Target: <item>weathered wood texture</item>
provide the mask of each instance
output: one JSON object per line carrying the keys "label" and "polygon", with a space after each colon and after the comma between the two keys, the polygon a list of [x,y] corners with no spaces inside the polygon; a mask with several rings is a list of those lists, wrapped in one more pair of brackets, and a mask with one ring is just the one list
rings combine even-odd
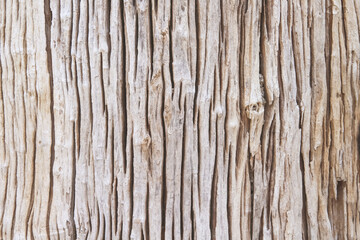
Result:
{"label": "weathered wood texture", "polygon": [[233,239],[360,239],[359,143],[360,35],[360,0],[133,0],[0,0],[0,239]]}

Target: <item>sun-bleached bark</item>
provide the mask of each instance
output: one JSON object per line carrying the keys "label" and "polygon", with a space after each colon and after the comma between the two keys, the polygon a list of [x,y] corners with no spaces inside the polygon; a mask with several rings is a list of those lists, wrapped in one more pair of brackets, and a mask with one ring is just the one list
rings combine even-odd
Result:
{"label": "sun-bleached bark", "polygon": [[218,0],[90,0],[0,0],[0,239],[273,239],[360,239],[359,147],[360,31],[360,2],[356,0],[267,0]]}

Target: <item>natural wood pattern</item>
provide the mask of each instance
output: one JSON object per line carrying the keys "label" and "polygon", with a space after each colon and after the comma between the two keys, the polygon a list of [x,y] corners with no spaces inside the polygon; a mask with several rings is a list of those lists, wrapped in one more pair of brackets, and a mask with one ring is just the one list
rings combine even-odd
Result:
{"label": "natural wood pattern", "polygon": [[359,145],[360,33],[360,1],[356,0],[135,0],[0,0],[0,239],[275,239],[360,239]]}

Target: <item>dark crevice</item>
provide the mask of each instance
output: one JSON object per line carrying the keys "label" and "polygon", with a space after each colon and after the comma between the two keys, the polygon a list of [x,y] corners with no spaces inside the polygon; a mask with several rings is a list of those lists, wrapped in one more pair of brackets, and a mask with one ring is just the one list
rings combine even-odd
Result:
{"label": "dark crevice", "polygon": [[[14,230],[16,219],[16,214],[17,204],[14,204],[15,205],[13,209],[11,215],[10,213],[11,222],[10,239],[13,239],[14,234]],[[17,189],[17,180],[15,175],[12,176],[14,177],[10,177],[10,185],[12,185],[13,180],[14,182],[13,184],[16,186],[12,186],[16,189]],[[18,169],[17,165],[19,160],[17,154],[15,157],[14,165],[15,163],[14,169],[13,171]],[[17,195],[17,191],[13,191],[15,192],[13,197],[15,202],[16,203]],[[7,235],[6,231],[5,234],[6,235]],[[10,174],[12,175],[11,172]],[[12,179],[13,178],[15,179]]]}
{"label": "dark crevice", "polygon": [[[7,199],[8,195],[9,181],[8,177],[6,177],[6,178],[5,182],[3,186],[5,186],[4,193],[4,198],[3,202],[6,204]],[[3,222],[5,211],[3,210],[1,218],[0,217],[1,223],[4,223]],[[6,231],[2,230],[4,229],[3,224],[0,224],[2,225],[0,227],[1,233]],[[8,168],[6,175],[6,176],[10,175],[9,174],[9,170]]]}
{"label": "dark crevice", "polygon": [[[291,51],[291,55],[292,59],[290,61],[290,71],[295,72],[296,90],[296,103],[299,109],[299,127],[301,130],[301,122],[302,116],[301,103],[303,96],[303,92],[302,83],[304,76],[301,75],[301,66],[301,61],[299,61],[299,57],[297,53],[301,56],[301,53],[300,48],[297,43],[298,39],[296,38],[297,34],[293,29],[294,24],[295,20],[294,16],[292,25],[290,28],[291,33],[290,37],[292,50]],[[295,8],[293,8],[293,10],[292,14],[295,15]],[[294,64],[294,68],[293,70],[291,66],[293,62]]]}
{"label": "dark crevice", "polygon": [[211,145],[212,136],[211,132],[212,122],[213,122],[212,120],[212,116],[211,111],[213,107],[212,101],[210,99],[210,104],[208,108],[208,132],[209,140],[208,138],[209,144],[210,147]]}
{"label": "dark crevice", "polygon": [[238,174],[240,174],[240,171],[236,171],[239,169],[240,163],[240,157],[238,157],[238,152],[239,154],[240,149],[245,142],[244,139],[244,125],[241,121],[240,123],[240,127],[239,132],[237,135],[236,146],[234,148],[235,168],[235,178],[238,178]]}
{"label": "dark crevice", "polygon": [[246,14],[248,10],[248,4],[249,6],[248,2],[250,1],[247,0],[243,2],[244,6],[243,5],[244,9],[244,12],[242,12]]}
{"label": "dark crevice", "polygon": [[175,235],[174,232],[175,232],[174,229],[175,231],[174,227],[175,228],[174,224],[175,226],[174,221],[175,223],[174,218],[174,214],[172,214],[172,222],[171,220],[172,226],[172,230],[171,237],[173,240]]}
{"label": "dark crevice", "polygon": [[123,229],[122,222],[120,222],[120,228],[118,236],[118,239],[123,239]]}
{"label": "dark crevice", "polygon": [[[264,84],[261,86],[262,90],[263,99],[267,101],[265,102],[268,103],[269,102],[267,94],[267,91],[264,90],[265,86],[265,75],[266,76],[265,72],[266,64],[265,66],[264,54],[266,52],[265,45],[266,40],[264,32],[266,32],[266,22],[265,17],[266,19],[265,12],[265,0],[262,0],[261,12],[260,21],[260,29],[259,56],[259,75],[260,73],[263,77],[263,80],[264,82],[259,84]],[[266,106],[266,104],[264,104],[264,109]]]}
{"label": "dark crevice", "polygon": [[144,229],[143,231],[143,227],[142,225],[141,232],[141,238],[139,239],[144,240],[145,240]]}
{"label": "dark crevice", "polygon": [[[284,103],[285,104],[284,96],[285,96],[283,83],[282,74],[283,69],[282,68],[282,60],[281,62],[282,56],[282,37],[283,39],[282,24],[280,19],[279,29],[279,33],[280,37],[278,45],[278,60],[277,58],[278,64],[278,75],[279,95],[279,108],[281,109],[285,109]],[[282,124],[284,121],[284,115],[283,111],[279,111],[280,125],[280,135],[281,137],[284,132],[284,124]],[[282,145],[283,143],[283,139],[284,138],[280,137],[280,143],[278,144]]]}
{"label": "dark crevice", "polygon": [[[239,88],[239,90],[247,88],[245,86],[244,72],[240,70],[244,68],[245,56],[246,50],[245,45],[247,34],[253,34],[251,33],[246,33],[245,28],[246,28],[245,24],[241,23],[245,23],[244,4],[246,3],[241,3],[243,4],[239,4],[238,13],[238,15],[240,19],[240,28],[238,33],[239,41],[239,56],[238,61],[239,67],[238,71],[239,79],[238,86],[233,86]],[[239,98],[239,106],[237,106],[240,110],[240,114],[242,119],[248,119],[245,115],[245,110],[243,109],[244,103],[244,97],[242,93]]]}
{"label": "dark crevice", "polygon": [[[5,117],[5,101],[4,97],[6,93],[6,90],[4,90],[4,84],[5,78],[3,74],[2,68],[1,55],[2,54],[1,51],[0,52],[0,86],[1,92],[0,90],[1,98],[1,109],[2,115],[1,113],[0,119],[2,122],[2,126],[0,127],[4,130],[6,129],[5,126],[6,126]],[[7,153],[6,146],[7,145],[3,144],[3,148],[1,149],[0,150],[5,158],[6,158]],[[6,131],[4,131],[4,133],[0,140],[0,142],[5,143],[6,135]],[[4,212],[4,210],[0,217],[0,221],[1,223],[3,222]],[[4,202],[6,201],[6,197],[7,191],[5,190]],[[0,36],[0,42],[4,42],[4,41]],[[0,50],[2,49],[4,49],[3,48],[0,43]],[[36,141],[33,140],[34,145],[36,146]],[[6,0],[2,3],[5,5]],[[2,229],[0,226],[0,230],[2,233]],[[0,29],[1,31],[5,31],[2,29]],[[35,133],[36,135],[36,131],[34,131]]]}
{"label": "dark crevice", "polygon": [[[114,208],[115,216],[111,218],[114,219],[114,232],[116,236],[118,232],[118,219],[120,219],[120,217],[118,213],[119,209],[119,207],[118,200],[119,202],[118,194],[118,190],[117,192],[118,186],[118,181],[116,177],[115,177],[113,186],[114,200]],[[119,236],[122,236],[122,229],[120,224],[120,232]]]}
{"label": "dark crevice", "polygon": [[[309,236],[308,226],[307,217],[308,210],[307,205],[307,200],[305,180],[304,158],[302,153],[300,153],[300,168],[302,175],[302,192],[303,200],[302,198],[303,203],[302,216],[302,224],[303,224],[302,228],[303,238],[308,239],[308,238],[311,239],[311,236]],[[302,148],[302,144],[301,143],[300,149]]]}
{"label": "dark crevice", "polygon": [[[341,20],[342,18],[341,26],[344,34],[341,34],[341,32],[339,32],[339,39],[343,37],[342,41],[343,40],[345,48],[345,56],[348,57],[348,51],[347,40],[350,39],[350,35],[349,37],[346,28],[346,22],[347,18],[345,13],[349,11],[344,9],[344,3],[345,2],[341,1],[341,14],[342,12]],[[356,10],[356,7],[355,8]],[[340,48],[341,50],[341,47]]]}
{"label": "dark crevice", "polygon": [[275,127],[276,122],[273,120],[270,126],[269,132],[270,134],[268,151],[267,158],[267,166],[270,165],[269,170],[269,180],[267,190],[267,216],[266,214],[267,218],[266,224],[268,230],[270,227],[270,222],[272,218],[271,218],[270,214],[272,206],[271,205],[272,201],[271,196],[271,189],[273,189],[272,185],[275,180],[275,174],[273,174],[273,173],[275,166],[273,165],[277,164],[275,162],[276,160],[274,154],[276,150],[276,135],[275,131],[276,125]]}
{"label": "dark crevice", "polygon": [[[91,231],[92,233],[93,228],[92,221],[89,221],[89,231],[88,229],[87,233],[88,235]],[[90,213],[90,210],[88,202],[86,206],[87,206],[87,212]]]}
{"label": "dark crevice", "polygon": [[77,46],[76,44],[78,44],[78,38],[79,34],[80,30],[79,32],[80,27],[79,29],[80,23],[80,16],[79,18],[80,12],[80,2],[82,1],[73,1],[74,6],[76,4],[75,10],[74,10],[76,14],[76,29],[77,29],[75,38],[75,48],[77,51]]}
{"label": "dark crevice", "polygon": [[[130,218],[129,220],[130,224],[129,229],[131,230],[133,225],[133,219],[134,201],[133,191],[134,189],[134,148],[133,139],[131,136],[130,145],[130,159],[131,159],[129,163],[130,164],[129,168],[130,168],[129,172],[130,176],[130,187],[129,191],[131,196],[130,197],[131,201],[130,202]],[[130,237],[131,231],[129,231],[129,235],[128,237],[130,240]],[[131,135],[133,135],[133,128],[132,131]]]}
{"label": "dark crevice", "polygon": [[169,23],[169,68],[170,74],[171,90],[172,94],[171,95],[172,100],[174,96],[174,81],[173,64],[173,44],[172,40],[173,22],[173,5],[172,1],[174,0],[170,0],[170,11],[171,11]]}
{"label": "dark crevice", "polygon": [[127,167],[127,159],[126,155],[127,141],[127,101],[127,69],[128,67],[126,63],[127,58],[126,57],[127,52],[126,47],[125,19],[124,8],[124,7],[121,3],[120,6],[120,11],[121,19],[122,21],[120,25],[121,37],[121,57],[122,75],[120,80],[121,88],[120,92],[121,100],[121,116],[120,116],[123,123],[122,126],[121,124],[123,134],[122,135],[122,151],[124,164],[123,165],[123,171],[126,175]]}
{"label": "dark crevice", "polygon": [[[166,138],[165,123],[164,114],[161,119],[162,121],[162,127],[164,140],[163,143],[164,148],[163,155],[162,175],[161,178],[162,187],[161,192],[161,226],[162,224],[161,231],[161,240],[165,240],[165,236],[166,216],[166,210],[167,198],[166,177],[166,157],[167,153],[166,142]],[[163,93],[163,99],[161,107],[161,112],[164,113],[164,104],[165,96]],[[165,79],[163,73],[163,69],[162,72],[162,79]]]}
{"label": "dark crevice", "polygon": [[110,224],[109,229],[110,232],[108,233],[110,237],[112,237],[116,235],[116,233],[113,228],[114,227],[113,224],[114,218],[112,210],[113,212],[113,208],[111,200],[110,199],[111,209],[107,212],[109,212],[109,226]]}
{"label": "dark crevice", "polygon": [[149,189],[149,182],[147,182],[146,194],[146,198],[145,202],[146,206],[145,205],[146,210],[145,227],[145,228],[143,232],[145,231],[146,238],[144,239],[149,240],[150,238],[149,223],[149,219],[150,215],[149,210],[149,194],[150,196]]}
{"label": "dark crevice", "polygon": [[219,9],[220,15],[220,29],[219,27],[220,33],[219,32],[220,36],[220,41],[218,42],[222,42],[225,38],[225,36],[224,33],[226,29],[227,31],[227,27],[224,22],[224,17],[225,13],[224,15],[223,1],[219,1],[219,3],[220,11]]}
{"label": "dark crevice", "polygon": [[[105,59],[109,62],[108,63],[107,65],[109,65],[111,57],[111,37],[110,35],[111,31],[110,27],[111,15],[111,0],[107,0],[105,4],[106,4],[106,16],[105,26],[107,30],[106,33],[106,39],[108,47],[107,57],[109,58]],[[109,81],[107,83],[109,86],[110,82],[110,78],[106,79]]]}
{"label": "dark crevice", "polygon": [[[333,15],[328,13],[326,10],[325,15],[326,13],[325,32],[329,33],[329,37],[326,38],[325,46],[324,53],[325,51],[326,71],[326,78],[327,98],[325,102],[330,103],[330,80],[332,74],[331,73],[332,68],[331,67],[332,45],[333,33],[332,35]],[[326,114],[325,118],[326,124],[323,125],[325,130],[324,134],[329,131],[330,125],[330,104],[326,104]],[[325,136],[325,144],[327,148],[330,144],[331,138],[327,136]],[[326,9],[328,9],[328,2],[325,2],[326,6]],[[324,164],[322,160],[321,165]],[[323,174],[322,177],[323,179]]]}
{"label": "dark crevice", "polygon": [[109,138],[108,137],[109,133],[108,118],[108,108],[106,104],[105,106],[104,116],[105,118],[104,122],[105,124],[105,129],[103,130],[105,133],[105,151],[107,151],[109,143],[108,142]]}
{"label": "dark crevice", "polygon": [[191,177],[191,201],[190,212],[191,210],[190,214],[191,228],[191,239],[194,240],[195,238],[195,233],[196,227],[195,229],[194,213],[194,204],[193,206],[194,199],[193,199],[194,197],[193,190],[194,192],[193,187],[193,180]]}
{"label": "dark crevice", "polygon": [[150,1],[154,1],[155,14],[157,15],[158,7],[158,0],[152,0]]}
{"label": "dark crevice", "polygon": [[356,161],[358,172],[360,172],[360,160],[359,162],[360,154],[360,125],[356,127],[358,128],[356,139],[357,139],[357,153],[358,151],[357,157],[357,161]]}
{"label": "dark crevice", "polygon": [[29,235],[31,240],[35,240],[34,234],[33,231],[33,209],[31,213],[31,218],[29,222],[30,224],[28,228],[30,229],[30,234]]}
{"label": "dark crevice", "polygon": [[231,212],[232,214],[231,202],[230,200],[232,196],[231,195],[230,193],[232,192],[231,187],[232,189],[231,182],[232,184],[231,177],[230,178],[232,170],[231,172],[232,167],[231,160],[232,156],[231,153],[232,151],[231,142],[228,148],[228,164],[227,169],[228,167],[227,184],[228,188],[227,207],[227,212],[228,230],[228,239],[231,240],[232,240],[232,229],[231,225],[232,221],[231,222],[232,216]]}
{"label": "dark crevice", "polygon": [[[95,226],[93,227],[96,227],[95,232],[95,239],[99,239],[100,237],[99,235],[101,226],[101,221],[100,217],[101,218],[99,210],[99,205],[97,200],[96,198],[96,203],[94,205],[95,209],[94,214],[95,215],[93,219],[95,219],[95,224],[94,224]],[[102,237],[104,236],[100,236]]]}
{"label": "dark crevice", "polygon": [[60,238],[60,231],[59,233],[58,225],[56,225],[56,234],[58,238],[59,240]]}
{"label": "dark crevice", "polygon": [[[250,181],[249,186],[250,184],[250,197],[251,201],[250,206],[251,211],[250,214],[250,235],[251,239],[255,239],[253,237],[254,219],[254,201],[255,203],[254,194],[254,187],[255,189],[254,180],[254,166],[256,159],[256,154],[253,158],[251,155],[250,150],[249,148],[249,154],[248,159],[250,159],[250,162],[247,163],[248,167],[249,181]],[[252,160],[253,166],[251,163]],[[250,147],[250,144],[249,145]]]}
{"label": "dark crevice", "polygon": [[[87,3],[86,6],[85,4],[87,13],[86,16],[87,18],[85,22],[87,23],[85,26],[85,31],[84,35],[87,36],[85,43],[86,49],[86,51],[85,58],[87,62],[86,63],[85,69],[88,74],[89,74],[88,79],[86,79],[84,80],[88,82],[90,91],[89,92],[89,98],[91,101],[92,97],[92,90],[91,92],[92,87],[92,83],[91,78],[92,80],[90,65],[91,67],[90,60],[90,51],[89,47],[90,37],[89,31],[90,25],[89,17],[90,13],[90,8]],[[93,121],[93,105],[89,103],[88,107],[90,114],[89,113],[90,120],[89,118],[90,122],[91,128],[89,132],[92,132],[93,128],[94,130]],[[87,161],[90,161],[90,158],[88,158],[89,160]]]}
{"label": "dark crevice", "polygon": [[71,193],[70,212],[70,228],[69,232],[70,238],[74,240],[77,239],[77,234],[75,222],[75,203],[76,183],[76,137],[75,139],[76,134],[76,130],[75,123],[73,123],[73,137],[72,156],[72,169],[71,188]]}
{"label": "dark crevice", "polygon": [[[115,152],[114,130],[114,124],[112,120],[111,121],[111,131],[110,136],[111,140],[110,141],[111,145],[110,146],[110,164],[111,162],[110,171],[112,183],[112,192],[114,204],[115,205],[114,207],[115,217],[111,216],[111,218],[114,222],[114,234],[118,233],[117,232],[117,220],[118,216],[117,211],[118,207],[117,200],[118,196],[117,195],[117,179],[115,175],[115,168],[117,168],[115,165]],[[112,214],[111,212],[110,210],[110,214]],[[111,227],[111,231],[113,231]],[[112,222],[109,223],[112,224]]]}
{"label": "dark crevice", "polygon": [[259,234],[258,239],[262,239],[266,238],[264,236],[263,228],[264,230],[264,210],[263,208],[260,216],[260,221]]}
{"label": "dark crevice", "polygon": [[150,60],[149,62],[151,71],[150,72],[150,80],[151,80],[153,72],[153,63],[154,45],[154,37],[153,20],[153,10],[152,1],[154,0],[150,0],[149,3],[149,38],[150,56]]}
{"label": "dark crevice", "polygon": [[134,47],[135,51],[134,68],[135,66],[134,73],[134,83],[138,82],[137,81],[137,74],[138,60],[139,56],[138,56],[139,38],[139,19],[137,11],[135,14],[135,30]]}
{"label": "dark crevice", "polygon": [[[93,9],[92,16],[94,17],[96,11],[93,10],[97,7],[96,6],[95,1],[97,0],[92,0],[92,4]],[[91,0],[87,0],[90,1],[91,1]]]}
{"label": "dark crevice", "polygon": [[100,82],[101,97],[102,101],[102,112],[105,116],[107,119],[106,101],[104,81],[103,66],[103,61],[104,61],[103,57],[103,53],[101,51],[100,54],[100,64],[99,68],[100,74],[99,78]]}
{"label": "dark crevice", "polygon": [[102,221],[100,221],[104,224],[102,224],[103,234],[102,239],[107,239],[106,236],[106,220],[104,214],[102,214]]}
{"label": "dark crevice", "polygon": [[[183,212],[184,194],[185,175],[185,171],[184,171],[186,156],[185,157],[186,152],[185,147],[186,149],[186,136],[187,138],[186,132],[187,134],[186,127],[186,115],[187,111],[185,109],[183,118],[185,119],[183,122],[182,130],[183,134],[182,139],[182,145],[181,170],[180,168],[181,173],[181,177],[180,194],[180,219],[180,231],[181,237],[179,238],[183,239],[184,225],[184,221],[183,216],[184,216]],[[185,96],[184,103],[184,108],[186,108],[186,98]]]}
{"label": "dark crevice", "polygon": [[[223,60],[225,53],[224,55],[224,51],[222,47],[220,47],[219,56],[219,75],[218,73],[219,80],[219,84],[220,102],[222,106],[224,104],[222,94],[223,96],[223,89],[226,84],[227,85],[228,85],[228,79],[226,79],[225,79],[225,75],[227,74],[223,74],[223,70],[225,70],[225,68],[223,69],[224,60]],[[225,89],[225,106],[226,108],[227,96],[227,89]],[[225,44],[223,43],[219,43],[223,46]],[[226,80],[226,83],[224,83],[223,82],[224,81]]]}
{"label": "dark crevice", "polygon": [[[150,71],[148,68],[147,74],[147,78],[148,80],[145,85],[145,120],[145,125],[146,129],[149,134],[150,138],[150,142],[151,140],[151,130],[149,122],[150,117],[149,112],[149,98],[150,90],[151,92],[148,82],[149,84],[151,80],[151,76],[149,72]],[[150,158],[149,160],[149,165],[148,163],[150,170],[150,175],[151,173],[151,169]],[[148,143],[151,144],[151,143],[152,142]],[[152,148],[150,147],[149,147],[150,149]]]}
{"label": "dark crevice", "polygon": [[53,78],[52,62],[51,39],[51,26],[52,22],[51,21],[52,15],[50,7],[50,0],[45,0],[44,3],[45,25],[46,48],[47,58],[47,65],[49,77],[50,105],[51,129],[51,135],[50,158],[50,164],[49,175],[50,183],[49,194],[49,198],[47,207],[46,226],[47,237],[50,238],[50,231],[49,224],[51,208],[53,195],[53,168],[55,157],[55,151],[54,147],[55,143],[55,137],[54,114],[54,102],[53,85],[54,87]]}
{"label": "dark crevice", "polygon": [[[217,166],[218,164],[218,146],[217,139],[215,136],[215,155],[214,160],[215,160],[213,169],[212,178],[211,188],[210,203],[210,225],[211,237],[212,239],[216,239],[216,228],[217,220],[216,222],[217,217],[217,213],[216,209],[217,205],[217,196],[218,176]],[[216,123],[215,121],[216,129],[216,133],[218,133],[218,119],[216,116]]]}
{"label": "dark crevice", "polygon": [[181,111],[183,111],[184,107],[185,106],[181,106],[182,100],[181,102],[182,98],[183,83],[184,82],[180,81],[179,86],[178,90],[179,89],[178,105],[178,109]]}
{"label": "dark crevice", "polygon": [[217,94],[216,93],[218,80],[219,80],[217,76],[217,70],[216,72],[217,68],[216,65],[215,65],[213,73],[214,75],[214,81],[213,90],[212,95],[213,93],[212,99],[211,97],[212,103],[211,102],[212,107],[211,110],[215,110],[217,97],[216,99]]}
{"label": "dark crevice", "polygon": [[[200,137],[200,130],[199,126],[200,118],[200,113],[198,114],[197,115],[196,131],[197,135],[197,154],[198,152],[197,167],[196,172],[198,173],[196,174],[197,180],[197,184],[198,186],[197,193],[199,193],[201,192],[201,178],[199,177],[201,169],[201,156]],[[199,197],[199,204],[199,208],[201,208],[201,197]],[[198,194],[198,196],[201,195],[199,194]]]}
{"label": "dark crevice", "polygon": [[195,118],[196,120],[198,114],[197,107],[197,99],[199,90],[200,76],[200,72],[199,70],[201,61],[200,52],[200,39],[199,37],[201,33],[200,24],[200,12],[199,5],[198,1],[195,1],[195,21],[196,41],[196,65],[195,69],[196,69],[195,89],[193,108],[194,115],[193,116],[193,122],[195,122]]}
{"label": "dark crevice", "polygon": [[[77,114],[76,129],[75,136],[74,136],[76,139],[76,155],[77,153],[76,159],[78,159],[80,154],[80,150],[81,128],[81,105],[79,89],[78,84],[77,71],[76,67],[74,69],[75,73],[75,80],[74,85],[75,89],[75,93],[77,101]],[[75,61],[75,66],[76,66],[76,62]]]}
{"label": "dark crevice", "polygon": [[[71,57],[72,41],[72,37],[74,29],[73,25],[74,21],[73,12],[73,5],[71,4],[70,3],[71,7],[70,11],[71,13],[71,19],[69,25],[70,25],[69,28],[70,28],[69,31],[70,32],[69,36],[67,36],[69,39],[68,49],[68,54],[69,58],[66,59],[66,69],[70,70],[69,71],[70,76],[70,80],[73,81],[74,77],[71,70]],[[67,80],[66,82],[68,82]]]}
{"label": "dark crevice", "polygon": [[[5,50],[6,55],[8,55],[9,59],[8,59],[10,63],[6,62],[8,64],[8,68],[11,68],[11,72],[15,73],[15,70],[13,56],[13,46],[10,41],[12,40],[7,41],[6,36],[5,38],[5,49],[8,48],[8,51]],[[15,83],[15,77],[14,75],[11,77],[9,75],[8,80],[11,78],[11,86],[11,90],[8,90],[9,92],[11,91],[11,96],[14,97],[15,95],[15,87],[13,86],[17,85]],[[15,29],[13,26],[12,19],[11,21],[10,19],[8,27],[9,25],[12,26],[8,28],[9,30],[9,39],[12,39],[14,34],[13,33]],[[12,8],[12,5],[10,5],[10,8]],[[13,118],[12,121],[14,121]],[[46,25],[45,28],[47,27]],[[46,28],[45,30],[47,30]],[[5,18],[6,20],[6,17]],[[6,25],[6,22],[5,23]]]}
{"label": "dark crevice", "polygon": [[[35,169],[36,155],[36,149],[37,151],[36,144],[36,137],[37,135],[35,130],[34,132],[34,136],[32,140],[32,142],[34,146],[32,161],[31,163],[32,167],[32,173],[31,186],[30,199],[28,210],[26,217],[25,224],[26,222],[26,232],[25,234],[27,237],[28,233],[29,225],[31,226],[30,229],[32,229],[32,221],[30,221],[31,215],[33,213],[34,197],[35,181],[36,173]],[[37,126],[37,121],[35,118],[35,126]],[[5,190],[5,194],[7,192],[6,188]],[[30,238],[32,235],[32,233],[30,233]],[[0,222],[2,222],[2,218],[0,219],[1,221]]]}
{"label": "dark crevice", "polygon": [[314,17],[312,13],[311,18],[311,24],[308,31],[309,33],[309,37],[310,45],[309,43],[310,58],[309,80],[309,85],[313,92],[313,81],[315,82],[315,79],[313,80],[313,77],[317,75],[313,73],[314,69],[317,69],[312,65],[314,64],[313,61],[315,58],[315,53],[313,48],[314,48],[313,44],[311,44],[315,42],[314,36],[315,38],[314,31],[315,27],[314,26],[314,21],[313,19]]}

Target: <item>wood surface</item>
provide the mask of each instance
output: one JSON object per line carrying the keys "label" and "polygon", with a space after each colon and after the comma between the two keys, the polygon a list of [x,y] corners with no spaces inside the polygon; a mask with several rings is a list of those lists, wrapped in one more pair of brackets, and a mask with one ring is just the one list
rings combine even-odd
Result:
{"label": "wood surface", "polygon": [[360,109],[360,0],[58,0],[0,0],[0,239],[160,239],[234,240],[247,239],[360,239],[359,145]]}

